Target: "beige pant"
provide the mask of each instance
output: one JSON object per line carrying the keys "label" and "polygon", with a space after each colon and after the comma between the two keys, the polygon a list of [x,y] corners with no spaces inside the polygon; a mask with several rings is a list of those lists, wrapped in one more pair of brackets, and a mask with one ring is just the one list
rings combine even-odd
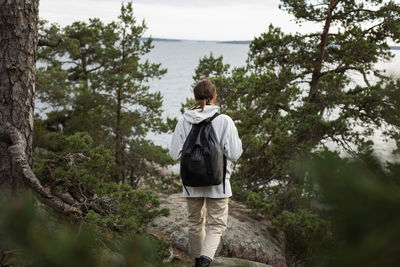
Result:
{"label": "beige pant", "polygon": [[229,198],[212,198],[197,197],[193,198],[187,198],[189,237],[190,255],[196,258],[202,255],[204,255],[212,259],[218,247],[222,233],[224,232],[227,226],[228,210],[228,206]]}

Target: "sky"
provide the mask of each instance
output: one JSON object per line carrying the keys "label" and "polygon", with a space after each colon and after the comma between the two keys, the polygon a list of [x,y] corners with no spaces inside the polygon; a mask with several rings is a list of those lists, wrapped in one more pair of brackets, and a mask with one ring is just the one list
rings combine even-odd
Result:
{"label": "sky", "polygon": [[[251,40],[262,33],[267,31],[269,24],[281,27],[285,32],[306,32],[321,28],[311,24],[297,25],[289,14],[279,9],[279,0],[135,0],[133,4],[135,16],[140,20],[144,19],[148,27],[145,37],[150,36],[157,38],[183,39],[194,40],[216,40],[220,41],[235,40]],[[106,23],[116,19],[120,11],[121,0],[40,0],[40,17],[51,22],[56,22],[63,26],[70,24],[75,21],[86,21],[92,17],[98,17]]]}

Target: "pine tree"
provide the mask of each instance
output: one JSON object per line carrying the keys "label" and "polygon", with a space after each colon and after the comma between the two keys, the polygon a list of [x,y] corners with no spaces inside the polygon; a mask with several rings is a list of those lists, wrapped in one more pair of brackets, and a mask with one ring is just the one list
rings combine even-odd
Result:
{"label": "pine tree", "polygon": [[[143,58],[153,47],[151,38],[144,39],[143,34],[147,28],[145,22],[138,23],[134,16],[132,2],[122,5],[118,20],[105,25],[98,19],[90,19],[89,23],[81,22],[76,22],[62,29],[56,25],[48,26],[44,23],[41,31],[44,36],[53,41],[62,40],[61,44],[54,48],[46,48],[40,51],[40,58],[47,66],[40,68],[39,76],[39,93],[43,101],[48,100],[60,111],[49,113],[49,119],[65,124],[65,131],[68,135],[78,131],[86,131],[94,138],[96,143],[103,143],[114,152],[116,164],[118,168],[115,172],[115,181],[125,182],[129,173],[135,168],[135,163],[128,164],[129,150],[133,151],[140,148],[130,147],[131,144],[143,144],[147,133],[151,130],[157,132],[166,132],[168,127],[161,117],[162,111],[162,98],[159,92],[154,93],[150,92],[147,83],[150,79],[162,77],[167,71],[158,64],[151,63]],[[159,153],[166,153],[159,149]]]}

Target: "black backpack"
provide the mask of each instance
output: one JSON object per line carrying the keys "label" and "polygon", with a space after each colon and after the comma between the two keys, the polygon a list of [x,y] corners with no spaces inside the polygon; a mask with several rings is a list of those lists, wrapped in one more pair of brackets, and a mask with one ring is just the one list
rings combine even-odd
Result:
{"label": "black backpack", "polygon": [[211,123],[211,121],[219,115],[217,112],[215,115],[202,121],[198,124],[193,124],[190,132],[183,146],[180,165],[180,170],[182,182],[189,196],[189,193],[186,186],[194,187],[218,185],[223,183],[223,191],[225,195],[226,158],[217,140],[216,135]]}

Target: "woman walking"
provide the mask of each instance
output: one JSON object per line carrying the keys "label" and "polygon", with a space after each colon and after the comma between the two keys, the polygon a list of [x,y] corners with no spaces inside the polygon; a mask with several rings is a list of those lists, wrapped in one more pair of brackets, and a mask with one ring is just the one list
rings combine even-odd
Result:
{"label": "woman walking", "polygon": [[209,266],[213,259],[222,234],[227,227],[228,209],[228,205],[229,199],[232,195],[231,186],[229,180],[231,172],[231,162],[237,160],[240,156],[242,152],[242,145],[236,128],[232,119],[228,116],[223,114],[216,116],[219,112],[220,108],[214,104],[216,97],[216,88],[210,80],[204,79],[197,83],[194,89],[195,104],[188,110],[183,115],[178,122],[174,132],[169,152],[171,157],[175,160],[179,160],[181,158],[183,146],[188,136],[193,124],[197,124],[209,118],[213,118],[211,122],[218,143],[226,159],[226,173],[224,182],[218,185],[194,187],[184,186],[183,194],[187,201],[189,232],[189,249],[190,253],[195,259],[195,266]]}

